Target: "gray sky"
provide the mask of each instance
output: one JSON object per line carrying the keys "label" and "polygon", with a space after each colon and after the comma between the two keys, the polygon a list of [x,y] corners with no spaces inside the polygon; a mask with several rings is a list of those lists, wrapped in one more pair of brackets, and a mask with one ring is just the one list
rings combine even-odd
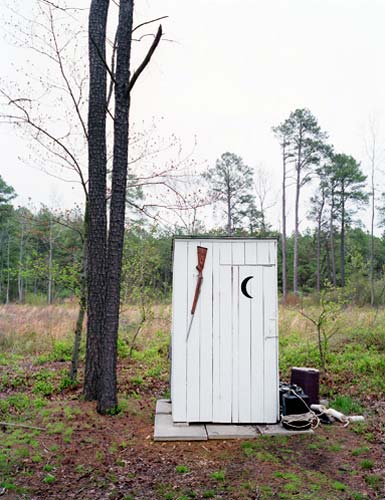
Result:
{"label": "gray sky", "polygon": [[[297,107],[308,107],[317,118],[322,128],[328,132],[337,151],[353,155],[367,167],[364,144],[365,130],[371,115],[380,123],[385,109],[385,2],[380,0],[212,0],[136,0],[136,13],[138,21],[165,15],[170,17],[163,22],[165,36],[176,42],[163,42],[150,67],[133,93],[132,118],[137,123],[159,119],[159,136],[174,133],[181,138],[186,150],[191,150],[196,135],[197,145],[194,153],[197,160],[207,160],[211,165],[225,150],[241,155],[253,168],[261,164],[271,175],[275,196],[279,196],[280,170],[279,148],[271,132],[271,127],[281,122]],[[68,206],[75,200],[81,199],[80,191],[25,166],[18,161],[18,152],[24,145],[3,124],[0,129],[0,144],[3,158],[1,172],[6,181],[14,186],[23,202],[30,196],[36,202],[51,203],[53,197]],[[24,51],[13,49],[1,38],[1,74],[3,79],[12,74],[11,62],[26,64]],[[278,204],[269,215],[278,226]],[[385,142],[379,132],[378,139],[382,151],[385,147]],[[21,0],[26,6],[31,1]]]}

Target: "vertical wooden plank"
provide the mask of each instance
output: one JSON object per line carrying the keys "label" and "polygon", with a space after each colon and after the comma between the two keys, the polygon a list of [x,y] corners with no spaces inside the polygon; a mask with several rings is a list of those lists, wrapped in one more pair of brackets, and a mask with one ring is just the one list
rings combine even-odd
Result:
{"label": "vertical wooden plank", "polygon": [[277,319],[278,308],[277,299],[277,270],[275,266],[273,267],[263,267],[264,279],[264,311],[265,321],[264,344],[264,356],[265,360],[264,367],[265,390],[264,395],[264,421],[267,423],[275,423],[279,417],[278,394],[278,342]]}
{"label": "vertical wooden plank", "polygon": [[[187,343],[187,422],[195,422],[199,421],[200,405],[200,399],[199,395],[200,391],[200,331],[201,305],[201,301],[198,301],[197,307],[192,321],[192,325]],[[188,300],[189,322],[191,317],[190,312],[196,287],[198,273],[196,269],[197,263],[197,247],[201,242],[197,240],[188,241]]]}
{"label": "vertical wooden plank", "polygon": [[172,326],[172,358],[171,381],[171,392],[173,421],[180,422],[186,421],[186,393],[187,389],[186,370],[186,344],[185,340],[186,336],[188,321],[188,292],[186,284],[188,280],[187,265],[187,242],[175,240],[174,245],[173,274]]}
{"label": "vertical wooden plank", "polygon": [[237,241],[231,243],[232,251],[231,262],[232,260],[232,267],[231,302],[232,306],[231,323],[232,349],[232,393],[231,397],[232,415],[231,420],[234,424],[239,422],[239,366],[240,362],[239,355],[239,291],[240,287],[239,278],[239,274],[240,270],[238,265],[243,265],[245,261],[245,241]]}
{"label": "vertical wooden plank", "polygon": [[254,276],[247,283],[246,291],[252,296],[251,282],[256,279],[256,267],[242,266],[239,269],[239,284],[238,288],[239,302],[239,329],[238,333],[239,343],[239,392],[239,423],[245,423],[252,422],[251,413],[251,348],[251,339],[250,334],[252,306],[253,299],[248,298],[242,293],[240,288],[243,281],[250,276]]}
{"label": "vertical wooden plank", "polygon": [[213,269],[213,244],[202,240],[201,245],[207,248],[206,260],[203,272],[203,280],[199,299],[200,327],[200,421],[204,422],[208,422],[212,421],[212,401],[213,379],[212,347],[213,343],[213,310],[212,295],[213,291],[212,287]]}
{"label": "vertical wooden plank", "polygon": [[220,300],[221,296],[220,277],[220,242],[213,242],[212,249],[213,258],[212,265],[212,326],[213,330],[212,359],[213,376],[212,401],[213,411],[212,420],[215,422],[221,422],[221,404],[220,381]]}
{"label": "vertical wooden plank", "polygon": [[270,264],[270,241],[268,240],[262,240],[257,242],[257,264],[261,264],[261,265],[265,264]]}
{"label": "vertical wooden plank", "polygon": [[250,319],[251,323],[251,340],[250,344],[251,362],[251,414],[252,422],[257,423],[264,423],[264,398],[265,384],[264,377],[265,373],[264,368],[264,320],[263,297],[263,268],[257,265],[253,274],[255,277],[249,283],[249,292],[252,297],[251,315]]}
{"label": "vertical wooden plank", "polygon": [[232,265],[231,270],[232,281],[231,288],[231,299],[232,309],[231,313],[232,319],[231,318],[232,356],[232,379],[231,383],[232,387],[231,401],[232,405],[231,414],[231,420],[234,424],[239,422],[239,347],[238,343],[239,323],[239,276],[240,266]]}
{"label": "vertical wooden plank", "polygon": [[[232,267],[222,265],[220,268],[220,306],[219,310],[220,322],[220,347],[219,351],[220,363],[220,394],[218,422],[231,422],[232,396],[232,305],[231,301],[232,291]],[[220,245],[221,263],[223,256],[225,261],[231,260],[231,245],[223,241]]]}
{"label": "vertical wooden plank", "polygon": [[277,266],[277,249],[278,245],[277,240],[272,240],[270,243],[270,264]]}
{"label": "vertical wooden plank", "polygon": [[231,244],[232,251],[231,256],[231,263],[233,266],[236,265],[243,265],[245,262],[245,242],[241,241],[232,241]]}
{"label": "vertical wooden plank", "polygon": [[257,242],[255,241],[248,241],[246,242],[245,243],[245,261],[244,263],[248,265],[253,265],[257,264]]}

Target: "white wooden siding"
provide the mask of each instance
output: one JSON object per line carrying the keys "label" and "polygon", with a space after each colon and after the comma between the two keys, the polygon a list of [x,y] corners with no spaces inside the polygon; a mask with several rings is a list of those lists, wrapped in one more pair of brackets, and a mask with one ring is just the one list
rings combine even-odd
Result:
{"label": "white wooden siding", "polygon": [[[276,240],[238,239],[177,239],[174,243],[172,346],[172,364],[171,385],[173,416],[174,421],[202,422],[267,423],[276,422],[279,416],[278,393],[277,279],[276,258]],[[208,248],[203,275],[202,287],[188,340],[187,333],[191,319],[191,310],[197,279],[197,245]],[[243,296],[241,289],[242,280],[250,276],[246,289],[253,299]]]}

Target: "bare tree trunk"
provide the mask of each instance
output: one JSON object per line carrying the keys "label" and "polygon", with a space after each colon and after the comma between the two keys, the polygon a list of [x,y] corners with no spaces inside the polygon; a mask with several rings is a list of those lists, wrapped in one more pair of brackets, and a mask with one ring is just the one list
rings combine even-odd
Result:
{"label": "bare tree trunk", "polygon": [[231,205],[230,186],[228,181],[227,183],[227,235],[230,236],[231,236],[232,232],[232,218],[231,209]]}
{"label": "bare tree trunk", "polygon": [[5,235],[3,231],[1,233],[1,258],[0,285],[0,296],[1,296],[3,289],[3,284],[4,264],[4,247]]}
{"label": "bare tree trunk", "polygon": [[117,36],[117,50],[115,82],[114,146],[109,230],[107,266],[108,264],[105,324],[105,328],[101,346],[101,359],[100,390],[97,409],[102,414],[114,412],[117,407],[117,384],[116,375],[117,353],[117,340],[119,323],[120,287],[125,220],[126,193],[128,154],[129,113],[130,103],[129,83],[130,75],[131,37],[133,18],[133,0],[120,0],[119,9],[119,18]]}
{"label": "bare tree trunk", "polygon": [[53,245],[52,224],[52,219],[50,219],[49,224],[50,224],[49,229],[49,253],[48,274],[48,282],[47,297],[47,301],[50,306],[52,303],[52,284],[53,280],[52,279],[53,257]]}
{"label": "bare tree trunk", "polygon": [[321,287],[321,270],[320,272],[321,264],[321,236],[322,220],[322,216],[324,204],[324,196],[323,196],[321,205],[319,210],[317,224],[317,254],[316,281],[316,289],[319,294]]}
{"label": "bare tree trunk", "polygon": [[299,209],[300,187],[300,171],[298,166],[297,171],[296,186],[295,209],[295,216],[294,237],[294,241],[293,264],[293,292],[298,295],[298,250],[299,228]]}
{"label": "bare tree trunk", "polygon": [[334,203],[334,193],[332,193],[332,197],[330,215],[329,233],[330,245],[331,263],[332,269],[332,273],[333,285],[335,289],[337,287],[336,270],[335,248],[334,247],[334,229],[333,225]]}
{"label": "bare tree trunk", "polygon": [[330,259],[329,242],[326,238],[325,245],[326,258],[327,274],[329,282],[332,282],[331,264]]}
{"label": "bare tree trunk", "polygon": [[81,339],[84,321],[87,305],[87,277],[88,261],[87,252],[88,230],[88,203],[86,199],[84,222],[83,251],[83,259],[81,275],[79,305],[79,309],[74,334],[74,341],[70,371],[69,375],[72,382],[76,382],[77,380]]}
{"label": "bare tree trunk", "polygon": [[18,278],[18,299],[19,303],[23,303],[23,277],[22,273],[23,267],[24,242],[25,224],[23,220],[21,223],[21,232],[19,250],[19,257]]}
{"label": "bare tree trunk", "polygon": [[371,301],[371,305],[373,308],[375,299],[374,282],[374,231],[375,209],[375,137],[373,140],[373,145],[371,161],[371,194],[372,198],[371,211],[371,222],[370,245],[370,281]]}
{"label": "bare tree trunk", "polygon": [[340,277],[341,287],[345,287],[345,202],[344,187],[342,184],[341,195],[341,230],[340,253]]}
{"label": "bare tree trunk", "polygon": [[106,274],[107,219],[106,214],[106,109],[107,87],[106,50],[106,29],[109,4],[109,0],[92,0],[89,15],[89,66],[90,70],[89,85],[88,137],[89,186],[88,202],[89,216],[87,246],[88,263],[87,276],[87,303],[88,309],[86,359],[84,390],[84,396],[86,400],[96,399],[98,395],[98,379],[100,371],[100,361],[99,356],[101,340],[103,336],[105,304]]}
{"label": "bare tree trunk", "polygon": [[[81,339],[82,332],[86,309],[86,286],[82,284],[82,290],[79,302],[79,309],[74,334],[74,343],[72,355],[71,366],[69,375],[72,382],[76,382],[77,380]],[[86,278],[84,275],[83,282]]]}
{"label": "bare tree trunk", "polygon": [[7,278],[6,297],[6,304],[9,304],[10,298],[10,240],[9,227],[8,225],[7,234],[8,238],[7,239]]}
{"label": "bare tree trunk", "polygon": [[286,232],[286,178],[286,156],[285,145],[283,145],[283,163],[282,186],[282,286],[283,302],[285,305],[287,298],[287,256],[286,241],[287,237]]}
{"label": "bare tree trunk", "polygon": [[302,125],[299,131],[299,137],[297,162],[296,167],[296,187],[295,210],[295,220],[294,235],[293,270],[293,290],[294,294],[298,295],[298,251],[299,229],[299,204],[301,184],[302,155]]}

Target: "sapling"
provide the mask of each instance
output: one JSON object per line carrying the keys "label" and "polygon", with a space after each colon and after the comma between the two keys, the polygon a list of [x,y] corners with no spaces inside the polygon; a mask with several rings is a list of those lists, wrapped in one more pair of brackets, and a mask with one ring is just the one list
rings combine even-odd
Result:
{"label": "sapling", "polygon": [[298,311],[302,316],[308,320],[315,326],[317,334],[317,342],[321,366],[324,373],[327,373],[327,363],[329,351],[329,342],[332,336],[338,332],[339,328],[338,318],[346,302],[339,293],[335,291],[331,284],[327,282],[324,289],[320,292],[320,308],[314,311],[314,314],[312,315],[304,310],[303,304]]}

